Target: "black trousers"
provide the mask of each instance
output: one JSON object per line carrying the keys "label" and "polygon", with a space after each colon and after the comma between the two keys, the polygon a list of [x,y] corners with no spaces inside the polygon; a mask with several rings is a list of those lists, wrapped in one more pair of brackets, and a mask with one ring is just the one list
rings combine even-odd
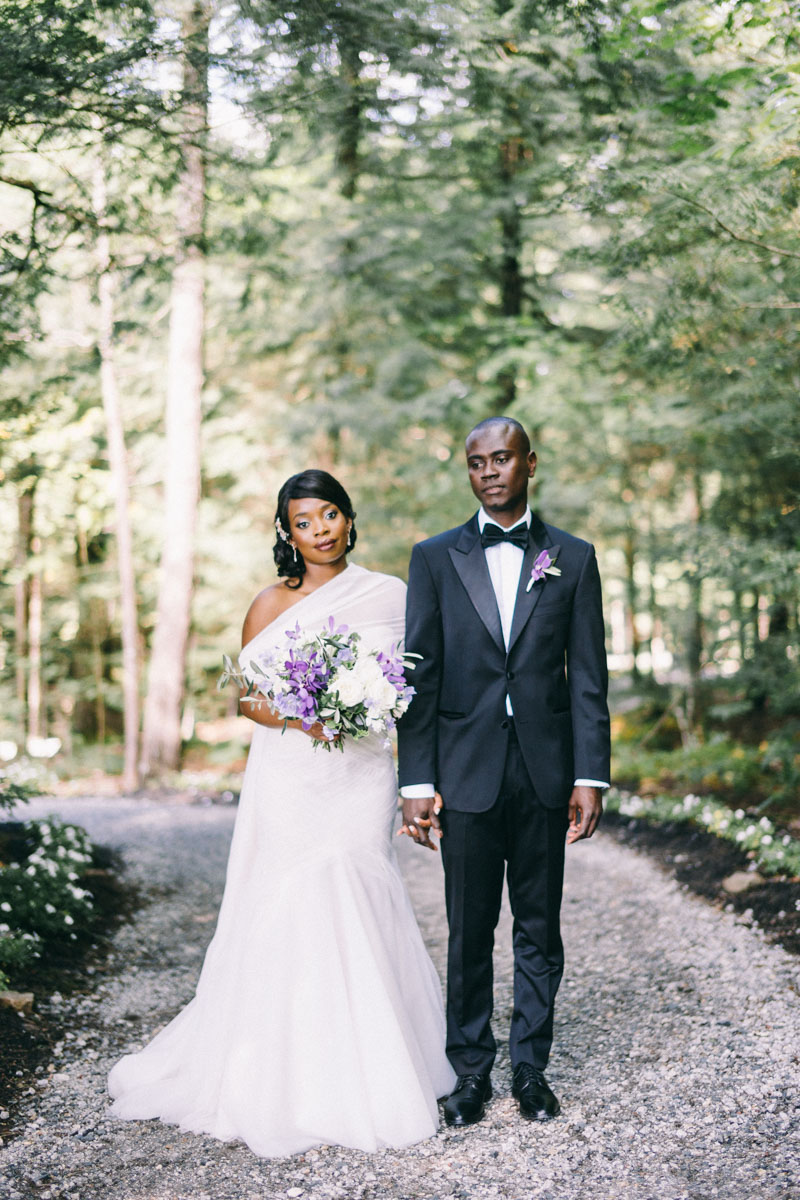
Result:
{"label": "black trousers", "polygon": [[562,977],[564,958],[559,926],[568,808],[550,809],[539,804],[512,726],[510,733],[500,795],[488,812],[472,813],[454,811],[445,807],[442,812],[443,836],[441,843],[445,873],[445,894],[449,927],[447,1009],[447,1053],[456,1074],[489,1072],[497,1049],[492,1030],[494,933],[499,917],[506,864],[513,921],[514,978],[514,1005],[510,1033],[511,1066],[527,1063],[544,1070],[552,1044],[554,1001]]}

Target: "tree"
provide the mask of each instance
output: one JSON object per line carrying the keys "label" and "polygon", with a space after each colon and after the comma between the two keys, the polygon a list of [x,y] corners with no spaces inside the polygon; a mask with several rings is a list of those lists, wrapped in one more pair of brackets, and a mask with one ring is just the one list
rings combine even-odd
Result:
{"label": "tree", "polygon": [[154,55],[158,42],[150,4],[107,4],[103,21],[115,18],[114,39],[110,39],[93,0],[5,0],[0,10],[0,198],[13,219],[0,235],[0,276],[5,284],[0,305],[0,366],[34,337],[36,299],[52,276],[52,256],[76,230],[92,225],[91,194],[81,187],[79,177],[63,174],[55,180],[48,170],[48,154],[62,134],[78,135],[100,124],[105,130],[149,127],[163,112],[158,93],[137,78],[135,69]]}
{"label": "tree", "polygon": [[145,776],[179,764],[181,741],[181,709],[185,684],[186,652],[191,616],[196,518],[200,486],[200,431],[203,382],[205,171],[205,143],[208,109],[208,39],[211,11],[206,0],[192,0],[181,13],[182,31],[183,112],[180,140],[182,162],[176,197],[176,246],[172,285],[165,427],[166,455],[164,498],[164,537],[158,600],[149,671],[142,743],[142,770]]}
{"label": "tree", "polygon": [[[318,462],[331,466],[357,498],[360,561],[403,574],[411,542],[467,514],[460,443],[472,420],[508,409],[533,431],[541,462],[536,503],[547,517],[598,543],[621,669],[635,662],[644,688],[656,654],[702,715],[709,692],[758,709],[763,725],[793,705],[800,554],[796,389],[798,261],[796,137],[784,117],[798,105],[797,34],[789,0],[713,8],[692,0],[675,4],[481,0],[440,7],[421,0],[314,0],[292,7],[255,0],[216,12],[209,54],[197,7],[173,10],[201,26],[198,40],[127,5],[15,3],[0,9],[0,63],[18,57],[0,77],[0,173],[8,220],[4,321],[8,347],[0,391],[0,544],[19,603],[0,597],[9,675],[2,712],[15,715],[27,690],[30,596],[41,580],[41,721],[85,740],[119,734],[121,593],[111,550],[116,523],[109,460],[115,438],[103,417],[100,382],[114,366],[125,418],[138,606],[145,644],[153,647],[147,757],[153,770],[178,759],[180,708],[210,717],[221,703],[210,686],[252,591],[268,582],[275,489],[290,472]],[[188,70],[180,97],[162,89],[165,74],[137,56],[147,46]],[[93,210],[90,166],[105,153],[108,200]],[[203,386],[202,489],[196,453],[200,382]],[[166,431],[165,503],[153,501]],[[203,115],[205,66],[212,71],[208,138]],[[190,367],[175,384],[180,331]],[[778,688],[775,661],[786,662],[787,688]]]}
{"label": "tree", "polygon": [[107,226],[107,194],[104,163],[99,159],[95,168],[94,193],[94,209],[97,225],[98,346],[100,359],[101,391],[105,417],[109,464],[113,483],[115,523],[121,620],[124,733],[123,785],[129,790],[136,789],[139,781],[138,749],[139,745],[139,631],[137,615],[136,586],[130,515],[130,485],[124,426],[114,347],[115,305],[115,281],[110,238]]}

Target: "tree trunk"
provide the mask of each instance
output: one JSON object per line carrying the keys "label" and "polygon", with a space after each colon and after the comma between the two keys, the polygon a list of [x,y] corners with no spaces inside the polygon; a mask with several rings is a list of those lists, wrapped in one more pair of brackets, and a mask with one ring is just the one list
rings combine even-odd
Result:
{"label": "tree trunk", "polygon": [[[39,738],[44,736],[42,677],[41,667],[43,600],[41,567],[37,564],[30,573],[29,609],[28,618],[28,667],[27,690],[27,738]],[[41,554],[41,540],[35,536],[31,540],[31,550],[34,557]]]}
{"label": "tree trunk", "polygon": [[360,158],[360,145],[362,114],[362,102],[360,80],[361,60],[359,54],[359,46],[353,42],[348,32],[341,32],[338,43],[341,66],[341,77],[347,88],[346,99],[342,109],[336,149],[336,163],[341,175],[340,194],[350,201],[355,197],[358,186],[361,165]]}
{"label": "tree trunk", "polygon": [[[695,729],[699,722],[699,699],[704,637],[704,625],[702,609],[703,593],[702,576],[695,570],[689,574],[688,583],[690,600],[689,627],[687,642],[687,663],[689,675],[689,686],[687,700],[687,718],[691,728]],[[699,527],[703,512],[702,478],[699,471],[693,471],[690,487],[695,527]]]}
{"label": "tree trunk", "polygon": [[[342,91],[343,99],[338,114],[335,156],[336,167],[339,175],[339,194],[349,202],[356,198],[360,181],[363,96],[361,73],[360,42],[353,36],[356,32],[350,22],[340,21],[335,26],[335,36],[340,62],[339,78],[343,85]],[[332,316],[330,336],[333,364],[332,376],[338,380],[352,371],[352,333],[351,296],[354,289],[354,259],[357,243],[353,227],[342,239],[338,274],[341,280],[340,301]],[[311,443],[314,460],[323,469],[334,473],[339,467],[341,444],[341,427],[332,420],[315,435]]]}
{"label": "tree trunk", "polygon": [[648,561],[647,604],[650,626],[647,642],[647,648],[650,660],[649,675],[651,679],[655,678],[655,645],[656,639],[659,635],[661,626],[660,614],[655,585],[655,577],[656,551],[657,543],[651,513],[648,524],[647,547]]}
{"label": "tree trunk", "polygon": [[20,468],[23,474],[18,492],[17,503],[18,520],[15,553],[15,570],[16,578],[14,586],[15,624],[15,690],[21,730],[28,728],[27,702],[28,656],[29,647],[28,632],[31,584],[29,562],[32,551],[34,502],[37,478],[35,474],[27,473],[27,468],[34,469],[32,464]]}
{"label": "tree trunk", "polygon": [[501,309],[504,317],[518,317],[522,314],[523,291],[523,280],[520,262],[522,247],[520,207],[511,192],[513,184],[513,174],[506,174],[509,193],[500,216],[502,239],[501,282]]}
{"label": "tree trunk", "polygon": [[631,679],[637,685],[641,678],[637,660],[640,653],[641,647],[636,618],[638,604],[635,577],[636,547],[634,530],[630,521],[625,531],[624,542],[624,552],[626,568],[625,579],[627,639],[632,656]]}
{"label": "tree trunk", "polygon": [[734,591],[734,600],[733,609],[737,625],[737,635],[740,664],[745,661],[747,654],[747,631],[744,606],[742,592],[737,587]]}
{"label": "tree trunk", "polygon": [[102,397],[106,426],[107,450],[114,494],[118,576],[121,616],[122,672],[124,739],[123,785],[126,790],[135,790],[139,784],[138,749],[139,727],[139,684],[138,629],[132,535],[129,509],[130,493],[128,464],[121,405],[114,353],[115,283],[112,269],[110,239],[103,225],[106,207],[106,190],[103,164],[98,162],[95,174],[94,205],[100,231],[97,238],[99,319],[98,340]]}
{"label": "tree trunk", "polygon": [[183,97],[182,170],[177,189],[176,216],[176,253],[172,285],[166,408],[166,464],[164,498],[164,537],[156,617],[145,707],[141,771],[147,776],[178,767],[180,757],[180,721],[185,679],[186,648],[190,624],[194,561],[194,539],[200,483],[200,431],[203,376],[205,174],[204,145],[207,122],[207,77],[209,6],[204,0],[195,0],[183,18]]}
{"label": "tree trunk", "polygon": [[[105,742],[106,732],[106,711],[104,691],[104,666],[102,642],[106,624],[101,613],[105,607],[104,602],[97,597],[91,597],[81,618],[78,637],[79,642],[87,638],[90,648],[90,661],[94,692],[93,732],[96,739],[101,745]],[[85,530],[79,528],[76,535],[78,560],[82,569],[88,572],[89,564],[89,554],[88,541]]]}
{"label": "tree trunk", "polygon": [[[524,284],[521,266],[522,234],[520,208],[514,194],[514,180],[520,164],[529,154],[518,137],[512,137],[502,144],[500,150],[501,162],[500,169],[505,195],[500,214],[501,238],[500,283],[502,317],[516,319],[521,316],[523,307]],[[502,413],[511,407],[517,396],[516,371],[513,366],[498,374],[497,412]]]}

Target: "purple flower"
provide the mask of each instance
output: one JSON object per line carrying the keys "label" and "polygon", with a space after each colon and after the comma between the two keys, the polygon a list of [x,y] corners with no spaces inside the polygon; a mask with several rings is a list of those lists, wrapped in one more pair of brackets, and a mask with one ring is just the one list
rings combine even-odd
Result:
{"label": "purple flower", "polygon": [[396,644],[392,644],[389,653],[378,652],[376,656],[377,661],[385,678],[395,687],[399,694],[403,694],[405,686],[405,663],[402,655],[398,652]]}
{"label": "purple flower", "polygon": [[[393,728],[396,718],[406,710],[415,690],[406,684],[406,673],[415,665],[410,660],[418,656],[404,654],[396,643],[385,653],[362,649],[359,635],[330,616],[317,634],[301,628],[299,623],[285,631],[286,642],[280,647],[263,652],[258,664],[253,664],[259,690],[267,697],[274,711],[282,720],[298,720],[307,731],[319,720],[332,732],[341,735],[335,744],[341,750],[344,737],[357,739],[369,733]],[[343,704],[340,683],[363,660],[377,662],[383,679],[392,686],[387,695],[396,697],[390,704],[385,697],[386,689],[379,686],[374,694]],[[315,744],[331,750],[331,741],[315,739]],[[366,675],[375,680],[365,665]]]}
{"label": "purple flower", "polygon": [[547,550],[543,550],[537,557],[532,568],[531,574],[535,581],[542,579],[547,569],[553,565]]}
{"label": "purple flower", "polygon": [[[329,665],[316,649],[312,649],[308,645],[297,649],[291,648],[283,664],[283,678],[288,687],[281,697],[281,715],[301,719],[304,728],[309,728],[316,721],[318,712],[318,697],[325,689],[330,673]],[[296,640],[297,632],[292,640]]]}
{"label": "purple flower", "polygon": [[544,578],[546,574],[557,576],[561,575],[560,569],[555,566],[555,559],[550,557],[548,550],[542,550],[534,561],[531,571],[531,575],[525,591],[529,591],[535,582],[538,582]]}

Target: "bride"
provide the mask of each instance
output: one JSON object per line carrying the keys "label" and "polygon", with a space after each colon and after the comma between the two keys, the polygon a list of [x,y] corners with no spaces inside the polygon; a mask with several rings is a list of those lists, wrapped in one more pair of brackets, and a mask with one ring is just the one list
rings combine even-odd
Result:
{"label": "bride", "polygon": [[[241,699],[240,710],[256,724],[244,779],[217,928],[206,955],[195,997],[141,1052],[125,1056],[109,1073],[112,1113],[123,1119],[155,1118],[222,1139],[242,1139],[259,1156],[284,1156],[329,1143],[366,1150],[404,1146],[434,1134],[438,1127],[437,1097],[450,1093],[455,1079],[444,1052],[444,1021],[439,980],[426,952],[395,857],[392,836],[397,794],[393,761],[386,742],[376,734],[344,744],[343,753],[313,747],[310,739],[325,736],[319,724],[304,732],[299,721],[284,723],[267,707]],[[245,618],[240,666],[246,672],[254,655],[280,642],[295,623],[315,633],[332,617],[360,633],[364,649],[388,648],[403,637],[405,586],[400,580],[347,563],[346,553],[356,542],[353,507],[343,487],[325,471],[309,470],[288,479],[278,494],[275,557],[280,581],[257,595]]]}

